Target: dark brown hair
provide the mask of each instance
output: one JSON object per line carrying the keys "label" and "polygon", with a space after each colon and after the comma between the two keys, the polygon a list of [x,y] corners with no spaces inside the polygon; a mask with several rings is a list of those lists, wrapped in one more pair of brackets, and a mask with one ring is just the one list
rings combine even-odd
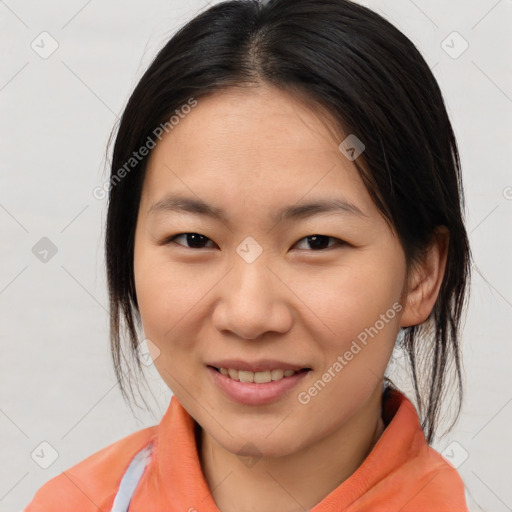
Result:
{"label": "dark brown hair", "polygon": [[[429,319],[422,324],[405,329],[402,343],[406,350],[422,425],[428,442],[432,442],[450,374],[456,380],[459,415],[463,394],[460,347],[460,323],[470,277],[470,250],[463,218],[463,190],[457,145],[439,87],[428,65],[410,40],[381,16],[366,8],[346,0],[231,0],[216,4],[198,15],[171,37],[155,58],[136,86],[121,117],[113,150],[106,231],[106,258],[111,314],[111,347],[115,372],[125,399],[134,398],[129,360],[134,360],[139,374],[144,373],[136,352],[140,340],[136,329],[141,326],[133,275],[134,235],[148,156],[142,158],[119,180],[119,171],[171,115],[189,101],[231,86],[246,87],[268,84],[291,93],[297,93],[330,114],[346,132],[355,134],[365,145],[364,155],[354,161],[369,193],[384,217],[398,234],[409,265],[419,258],[438,226],[446,226],[450,233],[447,264],[440,291]],[[126,329],[129,341],[127,357],[122,350],[122,326]]]}

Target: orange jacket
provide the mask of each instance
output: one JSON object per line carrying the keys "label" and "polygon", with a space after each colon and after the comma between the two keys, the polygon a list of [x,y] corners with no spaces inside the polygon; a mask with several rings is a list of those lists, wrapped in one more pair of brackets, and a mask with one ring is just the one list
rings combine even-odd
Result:
{"label": "orange jacket", "polygon": [[[110,512],[122,478],[133,457],[152,441],[153,451],[135,489],[129,508],[130,512],[220,512],[212,498],[197,455],[194,431],[194,421],[174,395],[159,425],[140,430],[104,448],[52,479],[40,488],[24,512],[59,512],[65,510],[76,512]],[[383,396],[383,418],[386,428],[370,453],[355,472],[314,507],[311,512],[467,512],[463,483],[455,468],[426,443],[415,408],[409,400],[399,391],[389,389]]]}

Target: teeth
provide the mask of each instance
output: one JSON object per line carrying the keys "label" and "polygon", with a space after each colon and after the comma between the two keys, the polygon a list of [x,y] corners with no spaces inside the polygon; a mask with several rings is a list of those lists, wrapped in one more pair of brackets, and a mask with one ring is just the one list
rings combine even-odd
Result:
{"label": "teeth", "polygon": [[274,380],[278,380],[282,379],[284,375],[284,371],[279,369],[275,369],[271,371],[271,379]]}
{"label": "teeth", "polygon": [[290,370],[274,369],[270,371],[258,371],[256,372],[232,369],[219,368],[220,373],[234,380],[242,382],[267,383],[272,381],[281,380],[282,378],[289,377],[295,374],[296,370]]}
{"label": "teeth", "polygon": [[250,371],[245,371],[239,370],[238,373],[238,377],[241,383],[242,382],[254,382],[254,379],[255,373]]}

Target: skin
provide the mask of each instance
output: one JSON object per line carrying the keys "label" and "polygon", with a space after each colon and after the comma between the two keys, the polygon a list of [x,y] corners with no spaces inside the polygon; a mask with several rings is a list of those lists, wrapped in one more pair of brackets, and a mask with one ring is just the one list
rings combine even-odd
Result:
{"label": "skin", "polygon": [[[301,511],[312,508],[358,468],[382,433],[381,402],[383,376],[400,327],[419,324],[427,318],[438,294],[446,261],[447,233],[440,233],[419,263],[408,270],[400,241],[386,223],[365,188],[353,163],[337,149],[344,136],[333,137],[318,109],[312,110],[297,98],[267,85],[249,89],[230,88],[198,100],[197,106],[157,144],[150,157],[141,198],[135,240],[134,268],[137,299],[145,334],[160,351],[154,363],[161,376],[201,428],[199,452],[203,472],[218,508],[223,512]],[[213,383],[205,364],[220,358],[237,358],[250,361],[260,358],[278,359],[312,368],[297,387],[269,405],[241,405],[227,398]],[[366,328],[374,325],[396,303],[403,307],[323,389],[306,404],[299,403],[297,393],[308,390]],[[337,212],[278,222],[270,217],[281,207],[302,201],[337,196],[353,203],[364,213],[360,216]],[[150,207],[170,193],[179,193],[225,209],[227,222],[185,212],[149,213]],[[250,264],[235,251],[247,235],[255,238],[263,252]],[[202,247],[192,249],[186,236],[169,239],[184,232],[204,235]],[[324,249],[316,249],[306,237],[324,234]]]}

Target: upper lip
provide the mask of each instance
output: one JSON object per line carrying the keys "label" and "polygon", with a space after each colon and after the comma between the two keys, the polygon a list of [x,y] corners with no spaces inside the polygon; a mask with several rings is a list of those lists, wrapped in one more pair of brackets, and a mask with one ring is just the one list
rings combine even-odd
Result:
{"label": "upper lip", "polygon": [[207,363],[207,365],[217,368],[233,369],[256,372],[261,371],[269,371],[275,369],[290,370],[294,370],[298,371],[302,369],[311,369],[307,365],[295,364],[276,360],[262,359],[251,362],[245,361],[238,359],[224,359]]}

